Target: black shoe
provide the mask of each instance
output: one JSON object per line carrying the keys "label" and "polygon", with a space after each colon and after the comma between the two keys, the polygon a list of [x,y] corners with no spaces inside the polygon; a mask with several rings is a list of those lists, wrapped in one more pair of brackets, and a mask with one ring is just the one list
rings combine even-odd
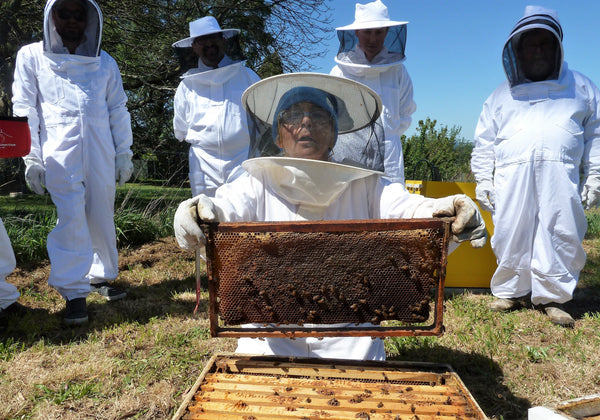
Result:
{"label": "black shoe", "polygon": [[66,307],[64,315],[63,320],[66,325],[75,326],[84,324],[88,322],[88,317],[86,305],[86,298],[78,298],[70,300],[66,300]]}
{"label": "black shoe", "polygon": [[15,301],[14,303],[3,309],[0,309],[0,330],[4,330],[8,326],[9,318],[15,316],[22,317],[26,314],[31,311],[31,309]]}
{"label": "black shoe", "polygon": [[8,317],[14,315],[24,315],[30,311],[31,309],[28,307],[23,305],[16,301],[4,309],[0,309],[0,316],[4,317]]}
{"label": "black shoe", "polygon": [[122,290],[112,286],[107,282],[102,282],[104,283],[91,284],[91,291],[99,294],[107,300],[112,301],[123,299],[127,296],[126,292]]}

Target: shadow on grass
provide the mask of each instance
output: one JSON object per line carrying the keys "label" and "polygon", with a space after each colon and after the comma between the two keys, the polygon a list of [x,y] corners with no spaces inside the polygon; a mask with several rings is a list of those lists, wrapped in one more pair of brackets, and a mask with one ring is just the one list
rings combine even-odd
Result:
{"label": "shadow on grass", "polygon": [[503,375],[501,367],[490,358],[480,354],[468,353],[442,346],[434,345],[426,348],[415,348],[405,349],[399,348],[399,354],[387,360],[424,362],[449,364],[461,379],[473,397],[487,416],[496,419],[527,419],[527,410],[531,405],[529,400],[514,396],[506,386],[502,383]]}
{"label": "shadow on grass", "polygon": [[[62,323],[63,310],[53,313],[45,309],[35,309],[20,317],[14,316],[8,319],[8,325],[0,338],[0,343],[7,341],[20,344],[25,348],[29,348],[41,340],[47,344],[62,344],[84,340],[91,335],[121,324],[136,324],[143,325],[158,319],[164,319],[171,318],[173,323],[184,319],[194,318],[199,321],[208,317],[208,298],[202,298],[199,303],[198,310],[194,314],[196,281],[194,276],[189,276],[183,279],[172,278],[157,284],[136,286],[118,281],[114,284],[126,291],[128,295],[125,299],[109,303],[97,295],[90,294],[87,299],[87,305],[89,320],[88,324],[82,326],[68,327]],[[185,293],[194,295],[186,300],[176,297]]]}

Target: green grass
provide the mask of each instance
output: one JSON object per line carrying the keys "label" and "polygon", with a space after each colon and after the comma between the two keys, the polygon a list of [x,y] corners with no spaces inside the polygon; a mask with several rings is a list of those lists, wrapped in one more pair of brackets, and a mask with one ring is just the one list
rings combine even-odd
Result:
{"label": "green grass", "polygon": [[[172,216],[179,202],[189,197],[189,190],[130,184],[118,189],[115,219],[119,235],[121,269],[117,283],[129,293],[124,301],[107,302],[92,294],[88,298],[90,325],[66,329],[60,323],[64,301],[47,283],[47,261],[34,260],[34,246],[21,248],[35,263],[30,271],[16,273],[8,279],[17,284],[21,293],[20,303],[38,310],[14,319],[0,341],[0,418],[124,418],[157,419],[170,418],[181,403],[183,396],[196,380],[211,354],[235,349],[235,339],[211,338],[208,326],[208,293],[201,293],[199,311],[194,315],[195,297],[195,254],[179,250],[172,237]],[[600,231],[593,233],[600,219],[597,212],[588,212],[589,238],[584,241],[588,257],[574,300],[567,305],[576,320],[575,329],[564,329],[551,324],[540,311],[526,309],[504,314],[492,313],[488,306],[492,299],[489,293],[458,293],[446,296],[444,315],[445,333],[439,337],[394,337],[384,340],[389,360],[447,363],[455,370],[486,414],[493,419],[524,419],[528,408],[535,405],[546,405],[594,393],[600,388],[600,371],[592,367],[600,365],[600,309]],[[47,197],[32,196],[17,198],[0,197],[0,213],[9,231],[20,224],[22,231],[11,231],[13,246],[22,247],[19,235],[29,234],[40,243],[53,224],[54,210]]]}
{"label": "green grass", "polygon": [[[118,248],[142,245],[162,237],[172,236],[173,232],[172,223],[174,214],[179,203],[191,196],[189,188],[159,187],[153,185],[135,184],[128,184],[118,188],[116,193],[114,218],[116,227]],[[57,218],[56,209],[48,195],[27,194],[17,197],[0,196],[0,215],[9,235],[19,266],[30,267],[48,258],[46,248],[48,234],[56,224]]]}

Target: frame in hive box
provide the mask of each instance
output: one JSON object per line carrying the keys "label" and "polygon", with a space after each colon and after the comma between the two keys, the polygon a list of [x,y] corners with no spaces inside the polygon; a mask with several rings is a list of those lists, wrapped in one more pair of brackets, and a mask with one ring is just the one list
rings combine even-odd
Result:
{"label": "frame in hive box", "polygon": [[172,420],[233,419],[289,418],[294,419],[322,418],[353,419],[435,418],[440,419],[488,419],[461,380],[449,365],[413,362],[385,362],[267,356],[236,355],[223,353],[215,355],[210,359],[195,384],[185,396],[182,404]]}

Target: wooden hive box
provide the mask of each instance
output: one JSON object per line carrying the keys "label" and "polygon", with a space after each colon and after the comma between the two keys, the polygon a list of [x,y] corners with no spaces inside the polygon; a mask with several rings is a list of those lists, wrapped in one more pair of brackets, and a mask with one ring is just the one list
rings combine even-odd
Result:
{"label": "wooden hive box", "polygon": [[488,419],[459,378],[449,365],[412,362],[384,362],[320,359],[312,358],[306,359],[275,356],[257,356],[222,353],[212,356],[195,384],[185,396],[182,404],[172,420],[228,419],[249,420],[272,419],[396,419],[439,419]]}

